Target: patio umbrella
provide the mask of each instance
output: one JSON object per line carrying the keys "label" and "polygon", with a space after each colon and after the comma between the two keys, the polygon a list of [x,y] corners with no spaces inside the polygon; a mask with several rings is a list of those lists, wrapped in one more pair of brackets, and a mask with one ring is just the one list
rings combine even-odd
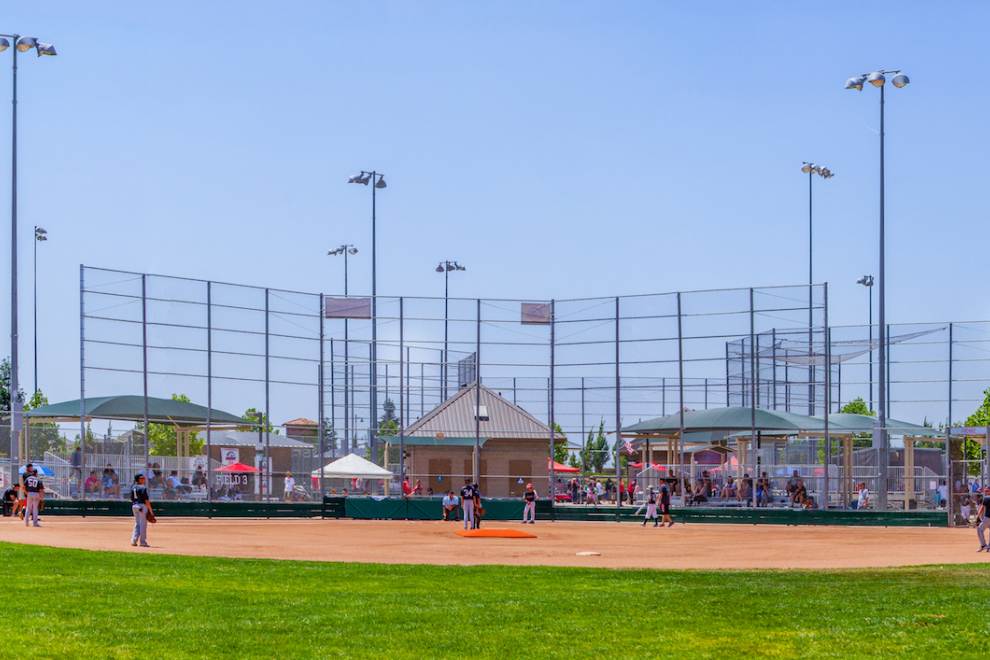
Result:
{"label": "patio umbrella", "polygon": [[239,462],[221,467],[216,471],[220,473],[234,473],[238,474],[245,473],[258,473],[261,471],[257,468]]}

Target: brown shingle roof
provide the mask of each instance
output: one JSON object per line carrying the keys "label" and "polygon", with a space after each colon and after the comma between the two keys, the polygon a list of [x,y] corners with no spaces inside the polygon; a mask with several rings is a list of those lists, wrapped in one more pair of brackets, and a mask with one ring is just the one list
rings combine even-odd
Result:
{"label": "brown shingle roof", "polygon": [[318,422],[304,417],[294,419],[284,422],[282,426],[310,426],[314,427],[318,426]]}
{"label": "brown shingle roof", "polygon": [[[512,403],[487,387],[481,386],[481,405],[486,408],[488,419],[480,421],[480,436],[484,438],[537,439],[549,439],[550,430],[547,425],[520,407]],[[461,390],[405,429],[404,435],[414,437],[435,437],[440,432],[446,437],[458,438],[475,437],[475,426],[476,384]]]}

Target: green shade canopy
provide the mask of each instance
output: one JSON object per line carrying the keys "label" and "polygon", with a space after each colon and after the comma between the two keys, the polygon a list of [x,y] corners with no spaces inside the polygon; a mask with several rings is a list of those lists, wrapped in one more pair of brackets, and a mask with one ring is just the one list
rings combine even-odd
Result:
{"label": "green shade canopy", "polygon": [[[874,429],[877,418],[867,415],[847,413],[831,413],[829,417],[830,432],[838,434],[849,433],[871,433]],[[887,418],[887,432],[895,435],[918,436],[934,437],[944,435],[935,429],[899,420]]]}
{"label": "green shade canopy", "polygon": [[[752,426],[753,409],[746,407],[730,407],[723,408],[684,412],[684,432],[717,431],[733,432],[751,430]],[[807,431],[816,431],[824,429],[824,423],[819,419],[787,412],[766,410],[757,408],[755,412],[755,428],[759,431],[785,431],[797,433]],[[644,421],[622,428],[623,432],[636,433],[666,433],[680,431],[680,414],[675,414]]]}
{"label": "green shade canopy", "polygon": [[[68,420],[77,420],[81,417],[141,422],[144,418],[144,397],[137,395],[122,395],[119,396],[85,398],[85,407],[81,409],[80,400],[65,401],[40,407],[26,413],[26,417]],[[201,405],[168,399],[148,397],[147,401],[149,421],[162,423],[184,425],[206,425],[208,409]],[[250,423],[238,416],[212,408],[209,412],[210,422],[217,424],[245,424]]]}

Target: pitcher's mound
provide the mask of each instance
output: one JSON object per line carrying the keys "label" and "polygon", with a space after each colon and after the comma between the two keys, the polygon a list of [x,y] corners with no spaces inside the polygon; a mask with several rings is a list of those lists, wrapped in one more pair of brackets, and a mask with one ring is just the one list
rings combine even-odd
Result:
{"label": "pitcher's mound", "polygon": [[510,529],[484,528],[486,529],[462,530],[457,531],[456,534],[463,537],[474,538],[537,538],[536,535],[522,530]]}

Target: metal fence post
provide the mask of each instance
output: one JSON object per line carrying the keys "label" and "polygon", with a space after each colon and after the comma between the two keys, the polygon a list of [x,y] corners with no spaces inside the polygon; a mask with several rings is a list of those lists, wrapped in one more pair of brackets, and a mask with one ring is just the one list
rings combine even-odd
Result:
{"label": "metal fence post", "polygon": [[212,282],[207,280],[206,285],[207,327],[207,411],[206,434],[206,460],[207,494],[208,512],[212,518],[212,486],[213,482],[212,467],[210,462],[212,446],[211,430],[212,414],[212,325]]}
{"label": "metal fence post", "polygon": [[[81,498],[83,502],[83,515],[85,515],[85,506],[86,494],[82,474],[86,469],[85,424],[85,303],[85,266],[80,263],[80,374],[80,432],[79,441],[81,449],[81,464],[83,469],[79,476]],[[11,484],[18,484],[18,457],[16,451],[17,443],[13,441],[11,456]]]}
{"label": "metal fence post", "polygon": [[265,373],[264,392],[265,404],[263,428],[265,441],[264,466],[264,478],[262,484],[261,494],[263,499],[269,499],[271,495],[272,478],[271,471],[272,463],[270,457],[270,428],[271,424],[270,411],[270,321],[270,293],[268,288],[265,288],[265,331],[264,336],[265,358],[264,369]]}
{"label": "metal fence post", "polygon": [[404,430],[406,423],[406,400],[407,386],[404,382],[404,377],[407,372],[406,355],[404,355],[404,298],[400,296],[399,301],[399,423],[399,465],[400,481],[406,477],[405,460],[405,441]]}
{"label": "metal fence post", "polygon": [[480,476],[480,451],[481,447],[480,438],[480,417],[481,395],[480,355],[481,335],[481,298],[476,299],[476,337],[475,360],[475,389],[476,389],[474,418],[475,416],[475,426],[474,449],[472,463],[473,482],[480,485],[481,481]]}
{"label": "metal fence post", "polygon": [[150,484],[152,477],[149,473],[150,461],[150,439],[148,393],[148,353],[147,330],[147,310],[146,277],[143,273],[141,277],[142,323],[142,370],[143,392],[143,422],[145,453],[145,462],[144,471],[146,483]]}
{"label": "metal fence post", "polygon": [[549,480],[548,489],[551,508],[554,506],[556,481],[555,476],[555,376],[555,300],[550,300],[550,366],[548,396],[548,410],[550,431],[549,436],[550,443],[549,464]]}
{"label": "metal fence post", "polygon": [[[750,405],[751,428],[750,445],[752,449],[754,457],[754,468],[757,467],[759,449],[756,446],[757,442],[756,419],[756,379],[752,376],[750,385],[751,387]],[[750,287],[749,292],[750,358],[750,365],[751,375],[755,374],[755,323],[754,300],[754,289]],[[754,507],[758,505],[757,497],[755,488],[753,488],[751,494],[752,503]]]}
{"label": "metal fence post", "polygon": [[945,455],[944,462],[945,466],[947,499],[946,506],[946,512],[949,526],[954,525],[954,485],[951,454],[951,437],[953,392],[953,336],[954,324],[950,322],[948,328],[948,385],[947,416],[945,438]]}
{"label": "metal fence post", "polygon": [[829,424],[829,418],[831,407],[831,330],[828,319],[828,285],[826,281],[823,291],[823,319],[825,346],[824,348],[825,374],[824,437],[825,442],[824,465],[824,496],[819,506],[824,510],[828,510],[830,495],[830,468],[832,445]]}
{"label": "metal fence post", "polygon": [[[614,341],[615,395],[615,417],[616,441],[614,447],[615,475],[617,485],[621,480],[621,471],[620,448],[622,444],[621,421],[621,389],[620,334],[620,297],[616,296],[615,301],[615,337]],[[621,506],[621,498],[616,497],[616,519],[618,522]]]}
{"label": "metal fence post", "polygon": [[679,424],[678,439],[681,481],[682,505],[686,502],[686,490],[684,480],[684,440],[685,428],[684,424],[683,385],[684,380],[683,361],[683,339],[682,316],[682,295],[680,291],[676,293],[677,313],[678,353],[679,407]]}

